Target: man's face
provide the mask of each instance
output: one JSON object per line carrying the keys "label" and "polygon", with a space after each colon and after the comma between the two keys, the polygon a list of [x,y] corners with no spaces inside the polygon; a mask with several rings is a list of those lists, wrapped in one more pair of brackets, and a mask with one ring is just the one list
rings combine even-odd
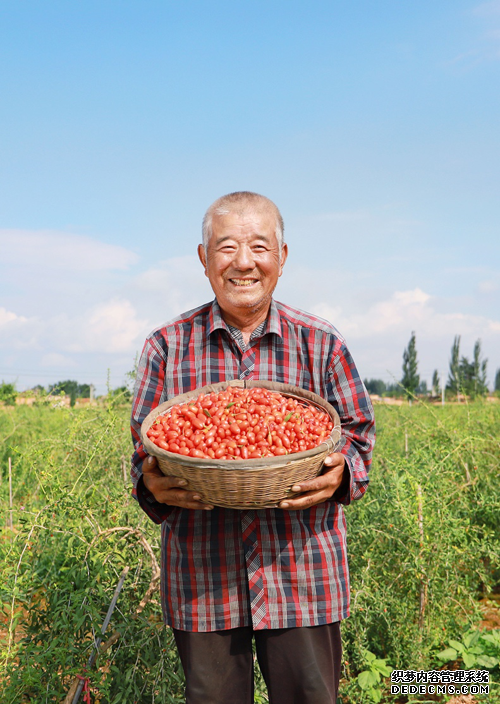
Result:
{"label": "man's face", "polygon": [[264,318],[267,314],[272,294],[281,275],[287,254],[286,243],[282,247],[281,258],[275,232],[276,219],[274,214],[265,210],[249,211],[241,213],[230,213],[226,215],[214,215],[212,225],[212,235],[208,243],[207,252],[201,244],[198,249],[199,256],[222,311],[229,320],[240,321],[246,317],[251,321],[255,318],[256,313],[262,312]]}

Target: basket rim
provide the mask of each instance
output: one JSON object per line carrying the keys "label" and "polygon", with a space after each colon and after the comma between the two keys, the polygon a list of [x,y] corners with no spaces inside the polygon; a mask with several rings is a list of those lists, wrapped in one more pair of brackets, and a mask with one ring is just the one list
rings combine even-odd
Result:
{"label": "basket rim", "polygon": [[[333,406],[317,394],[295,386],[266,380],[254,379],[247,381],[237,379],[204,386],[174,397],[154,408],[146,417],[141,426],[140,433],[142,444],[148,454],[167,461],[171,460],[188,468],[208,469],[234,472],[241,469],[247,472],[252,469],[256,470],[277,467],[313,457],[324,452],[330,453],[335,451],[341,441],[341,427],[339,415]],[[147,432],[158,416],[163,415],[170,408],[202,395],[224,390],[230,386],[235,386],[241,388],[265,388],[271,391],[298,398],[320,408],[328,413],[334,422],[334,427],[329,437],[315,448],[301,452],[278,456],[244,460],[234,460],[204,459],[188,457],[159,448],[147,436]]]}

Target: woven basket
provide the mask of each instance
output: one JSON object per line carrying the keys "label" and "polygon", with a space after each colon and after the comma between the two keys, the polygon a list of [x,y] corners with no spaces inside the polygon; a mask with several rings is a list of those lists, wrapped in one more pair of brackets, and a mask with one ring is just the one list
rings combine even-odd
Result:
{"label": "woven basket", "polygon": [[[334,452],[339,443],[341,435],[340,419],[334,408],[318,395],[290,385],[261,380],[245,381],[236,380],[209,385],[178,396],[158,406],[145,419],[141,428],[141,438],[146,452],[156,457],[163,474],[187,479],[189,489],[198,492],[203,502],[222,507],[240,509],[276,507],[281,500],[295,496],[291,489],[294,484],[316,477],[320,472],[327,455]],[[200,394],[224,391],[228,386],[251,388],[258,387],[277,392],[285,396],[296,398],[327,412],[333,420],[334,427],[328,439],[312,450],[283,456],[244,460],[219,460],[191,458],[164,450],[155,445],[147,436],[147,432],[157,417],[173,406],[196,399]]]}

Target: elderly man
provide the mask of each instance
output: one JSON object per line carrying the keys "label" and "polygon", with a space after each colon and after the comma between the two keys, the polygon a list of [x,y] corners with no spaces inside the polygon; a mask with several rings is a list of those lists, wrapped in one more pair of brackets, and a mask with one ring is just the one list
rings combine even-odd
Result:
{"label": "elderly man", "polygon": [[[282,218],[276,206],[269,199],[251,192],[236,192],[218,199],[208,210],[203,221],[203,242],[197,252],[215,294],[214,301],[188,312],[155,330],[146,341],[138,369],[132,417],[132,431],[135,444],[132,473],[139,504],[162,528],[162,604],[165,621],[172,627],[186,677],[186,704],[251,704],[253,700],[253,641],[272,704],[336,704],[341,654],[340,621],[349,615],[349,591],[345,522],[342,505],[361,497],[366,490],[374,436],[373,412],[368,396],[341,335],[328,322],[275,301],[272,295],[287,259]],[[265,379],[295,385],[319,394],[337,408],[342,424],[342,447],[326,459],[320,476],[292,487],[299,496],[282,501],[277,509],[231,510],[208,505],[182,480],[162,475],[153,457],[147,457],[139,439],[139,426],[153,407],[176,395],[209,384],[232,379]]]}

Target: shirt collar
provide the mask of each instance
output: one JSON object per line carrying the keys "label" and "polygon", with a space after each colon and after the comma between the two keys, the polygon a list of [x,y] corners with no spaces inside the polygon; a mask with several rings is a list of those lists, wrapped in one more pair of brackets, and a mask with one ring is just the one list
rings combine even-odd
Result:
{"label": "shirt collar", "polygon": [[[214,299],[210,308],[207,329],[207,335],[211,335],[216,329],[223,329],[229,332],[228,326],[223,319],[219,305],[216,299]],[[271,303],[266,326],[264,329],[263,335],[270,333],[277,334],[281,339],[282,335],[282,325],[279,313],[274,299],[271,299]]]}

